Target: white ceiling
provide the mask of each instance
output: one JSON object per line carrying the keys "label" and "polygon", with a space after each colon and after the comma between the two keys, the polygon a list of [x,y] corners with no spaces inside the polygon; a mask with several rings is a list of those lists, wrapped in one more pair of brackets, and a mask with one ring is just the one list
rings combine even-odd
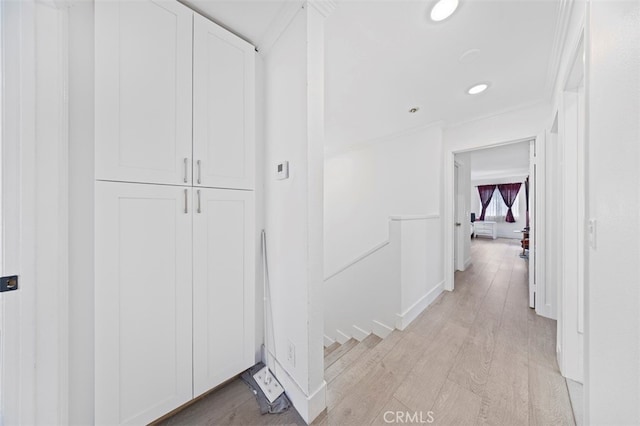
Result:
{"label": "white ceiling", "polygon": [[520,176],[525,176],[529,174],[529,142],[521,142],[497,147],[471,151],[470,155],[471,161],[471,180],[474,181],[487,179]]}
{"label": "white ceiling", "polygon": [[[342,1],[328,18],[326,24],[326,145],[331,146],[363,142],[442,120],[448,123],[456,123],[502,110],[543,100],[561,0],[461,0],[459,9],[446,21],[434,23],[428,17],[430,1]],[[467,95],[466,90],[477,82],[490,82],[492,87],[484,93],[476,96]],[[474,60],[463,63],[458,59],[470,49],[479,49],[480,53]],[[421,110],[414,115],[407,112],[414,105]]]}
{"label": "white ceiling", "polygon": [[[457,123],[503,110],[544,100],[549,94],[548,78],[561,0],[460,0],[460,8],[448,19],[437,24],[427,17],[434,0],[337,0],[337,8],[326,20],[326,146],[333,149],[386,136],[442,120],[447,124]],[[270,31],[283,24],[282,19],[301,0],[180,0],[258,46],[269,41]],[[491,82],[491,87],[485,93],[475,96],[466,95],[466,89],[478,82]],[[480,54],[465,63],[460,56],[472,49],[478,49]],[[421,109],[415,114],[408,114],[408,109],[415,106]]]}

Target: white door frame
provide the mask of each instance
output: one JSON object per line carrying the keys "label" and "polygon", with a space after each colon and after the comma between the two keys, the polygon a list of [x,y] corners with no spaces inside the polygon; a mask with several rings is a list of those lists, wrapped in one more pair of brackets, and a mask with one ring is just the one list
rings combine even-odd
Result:
{"label": "white door frame", "polygon": [[[528,188],[529,224],[529,306],[531,308],[535,308],[536,286],[536,261],[537,263],[540,248],[536,245],[537,241],[536,235],[539,230],[538,223],[540,223],[536,214],[538,206],[537,201],[538,179],[537,152],[537,147],[540,143],[536,144],[535,141],[531,141],[530,144],[529,160],[530,168]],[[540,135],[537,141],[541,141]]]}
{"label": "white door frame", "polygon": [[585,241],[586,178],[585,173],[585,140],[584,79],[585,75],[584,56],[584,29],[572,51],[572,64],[564,80],[558,106],[559,126],[558,139],[564,160],[562,171],[563,194],[562,199],[562,216],[576,219],[564,221],[561,238],[564,251],[560,272],[558,305],[558,344],[557,351],[559,367],[563,376],[582,383],[584,378],[584,291],[586,246]]}
{"label": "white door frame", "polygon": [[[505,142],[481,144],[468,149],[456,150],[445,148],[443,161],[444,189],[444,204],[443,208],[444,228],[444,289],[450,291],[454,291],[454,269],[455,229],[454,198],[458,194],[454,194],[455,154],[508,145],[522,142],[535,141],[536,136],[531,136]],[[544,244],[541,238],[539,238],[539,243]]]}

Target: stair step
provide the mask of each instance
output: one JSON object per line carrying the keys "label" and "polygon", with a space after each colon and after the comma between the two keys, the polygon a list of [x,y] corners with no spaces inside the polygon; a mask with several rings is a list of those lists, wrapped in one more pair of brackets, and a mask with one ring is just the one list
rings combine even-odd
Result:
{"label": "stair step", "polygon": [[327,381],[327,385],[326,402],[328,407],[334,407],[344,398],[351,393],[361,379],[370,373],[384,358],[403,338],[406,334],[395,329],[394,331],[350,365],[335,378],[331,381]]}
{"label": "stair step", "polygon": [[335,342],[329,346],[324,348],[324,356],[325,358],[331,353],[341,346],[338,342]]}
{"label": "stair step", "polygon": [[334,363],[358,344],[358,341],[352,338],[346,342],[325,357],[325,368],[333,364]]}
{"label": "stair step", "polygon": [[333,363],[329,365],[325,363],[325,379],[327,383],[329,383],[338,376],[350,366],[374,348],[374,347],[383,340],[375,335],[371,334],[361,342],[352,348]]}

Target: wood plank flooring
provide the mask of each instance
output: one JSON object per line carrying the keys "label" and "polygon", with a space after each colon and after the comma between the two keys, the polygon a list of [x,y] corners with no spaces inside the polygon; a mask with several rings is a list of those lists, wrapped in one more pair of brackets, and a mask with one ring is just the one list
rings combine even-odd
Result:
{"label": "wood plank flooring", "polygon": [[[327,409],[313,425],[423,424],[432,419],[435,425],[575,425],[565,379],[560,375],[555,358],[555,338],[556,322],[536,315],[528,306],[527,262],[519,256],[519,240],[477,240],[472,241],[472,266],[463,272],[456,272],[455,292],[445,292],[404,331],[394,331],[383,341],[373,335],[361,342],[350,341],[340,346],[334,345],[326,350],[325,377],[327,384]],[[169,425],[303,425],[303,421],[293,409],[284,414],[260,416],[254,396],[242,382],[236,380],[219,389],[160,424]]]}

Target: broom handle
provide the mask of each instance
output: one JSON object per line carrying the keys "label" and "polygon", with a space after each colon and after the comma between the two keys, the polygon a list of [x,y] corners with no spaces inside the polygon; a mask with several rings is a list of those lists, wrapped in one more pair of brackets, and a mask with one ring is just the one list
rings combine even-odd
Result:
{"label": "broom handle", "polygon": [[266,243],[266,234],[264,228],[261,233],[261,237],[263,273],[263,321],[264,343],[265,363],[269,369],[269,354],[270,354],[268,342],[268,327],[267,322],[268,318],[267,307],[268,303],[267,292],[267,288],[268,270],[267,266]]}

